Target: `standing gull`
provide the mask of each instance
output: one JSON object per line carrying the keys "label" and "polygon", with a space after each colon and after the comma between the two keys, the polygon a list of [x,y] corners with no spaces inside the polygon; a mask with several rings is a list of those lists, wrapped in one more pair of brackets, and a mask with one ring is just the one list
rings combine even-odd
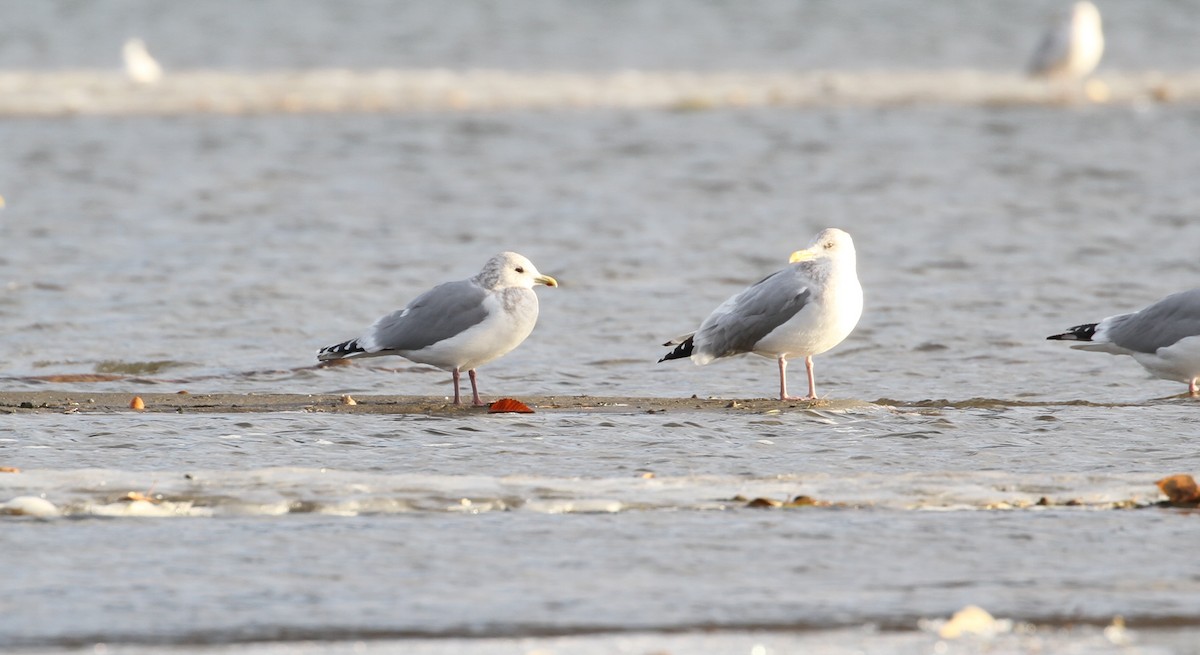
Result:
{"label": "standing gull", "polygon": [[1131,356],[1149,372],[1159,378],[1189,383],[1189,395],[1200,396],[1198,385],[1200,377],[1200,288],[1173,294],[1137,312],[1107,317],[1099,322],[1075,326],[1063,333],[1050,336],[1046,339],[1087,342],[1071,347],[1076,349]]}
{"label": "standing gull", "polygon": [[539,307],[534,285],[559,286],[554,278],[541,274],[527,258],[514,252],[503,252],[491,258],[479,274],[470,279],[444,283],[420,295],[405,307],[376,320],[362,337],[320,349],[318,359],[322,361],[391,355],[398,355],[418,363],[428,364],[451,372],[454,385],[454,404],[460,404],[460,371],[467,370],[471,382],[474,406],[482,405],[477,385],[476,368],[513,350],[527,338],[536,323]]}
{"label": "standing gull", "polygon": [[[831,227],[818,234],[810,246],[791,255],[790,264],[730,298],[712,312],[696,332],[668,341],[664,346],[678,346],[659,361],[689,357],[698,365],[705,365],[717,359],[748,353],[778,359],[781,400],[813,400],[817,398],[812,356],[826,352],[844,340],[856,326],[862,312],[863,294],[856,272],[856,254],[850,234]],[[808,377],[808,396],[801,398],[788,396],[786,381],[786,358],[804,356]]]}
{"label": "standing gull", "polygon": [[1050,78],[1073,79],[1083,78],[1096,68],[1104,52],[1104,40],[1099,10],[1090,2],[1085,0],[1074,3],[1069,13],[1060,17],[1048,28],[1037,48],[1029,67],[1030,75]]}
{"label": "standing gull", "polygon": [[163,74],[162,67],[149,53],[144,42],[138,38],[130,38],[123,44],[122,53],[126,74],[134,82],[138,84],[154,84],[160,81]]}

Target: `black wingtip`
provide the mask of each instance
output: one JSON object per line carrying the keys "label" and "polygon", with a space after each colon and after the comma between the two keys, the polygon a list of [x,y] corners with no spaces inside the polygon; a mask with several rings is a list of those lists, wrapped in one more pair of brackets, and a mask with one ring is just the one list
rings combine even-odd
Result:
{"label": "black wingtip", "polygon": [[357,353],[365,352],[365,350],[359,346],[357,338],[340,343],[322,348],[318,351],[317,358],[320,361],[324,361],[342,359]]}
{"label": "black wingtip", "polygon": [[1075,326],[1071,328],[1066,332],[1054,335],[1048,336],[1046,340],[1063,340],[1086,341],[1091,341],[1098,324],[1094,323]]}
{"label": "black wingtip", "polygon": [[[693,337],[688,337],[673,350],[659,360],[659,363],[665,361],[690,357],[693,351]],[[663,346],[669,346],[672,342],[666,342]]]}

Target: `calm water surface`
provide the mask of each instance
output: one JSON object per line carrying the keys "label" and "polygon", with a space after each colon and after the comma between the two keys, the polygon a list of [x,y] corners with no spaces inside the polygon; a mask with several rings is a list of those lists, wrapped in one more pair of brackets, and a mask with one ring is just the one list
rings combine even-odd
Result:
{"label": "calm water surface", "polygon": [[840,226],[855,236],[867,308],[855,336],[817,363],[821,391],[843,398],[1139,401],[1180,392],[1182,385],[1152,380],[1131,361],[1070,351],[1043,338],[1068,326],[1135,309],[1197,280],[1200,196],[1193,184],[1200,160],[1186,147],[1200,123],[1195,107],[1160,108],[984,109],[668,112],[526,112],[462,115],[107,118],[8,121],[0,125],[9,155],[0,164],[9,206],[3,214],[0,311],[8,332],[0,363],[10,389],[40,388],[31,375],[129,372],[159,381],[160,390],[225,391],[449,393],[447,376],[397,360],[377,360],[353,369],[310,370],[317,347],[350,337],[436,282],[473,275],[490,255],[506,248],[520,251],[562,282],[561,289],[540,289],[543,316],[529,343],[481,372],[484,393],[769,396],[775,386],[772,363],[755,358],[700,368],[678,362],[656,365],[663,340],[693,328],[723,299],[785,263],[787,255],[826,225]]}
{"label": "calm water surface", "polygon": [[[1195,107],[1041,107],[654,112],[577,111],[400,115],[104,117],[0,121],[0,190],[9,205],[0,215],[0,390],[449,394],[448,375],[399,360],[314,370],[315,349],[346,338],[435,283],[474,274],[491,253],[517,249],[563,284],[540,292],[543,316],[528,343],[480,372],[483,394],[755,398],[775,393],[774,364],[754,357],[708,366],[656,362],[663,340],[693,328],[723,299],[778,267],[821,228],[838,225],[855,236],[867,306],[860,326],[841,347],[817,359],[818,390],[853,407],[772,414],[622,411],[449,418],[289,413],[254,415],[13,415],[0,417],[0,463],[23,471],[0,475],[0,503],[43,498],[57,516],[0,519],[0,650],[127,644],[130,653],[174,643],[179,651],[408,652],[929,652],[937,638],[917,625],[970,604],[1043,627],[995,645],[996,653],[1029,650],[1030,639],[1059,652],[1132,652],[1099,631],[1115,615],[1125,615],[1143,652],[1199,653],[1200,585],[1192,550],[1200,529],[1195,513],[1157,508],[1156,478],[1200,469],[1193,436],[1198,406],[1127,359],[1071,351],[1043,338],[1069,326],[1139,307],[1200,280],[1199,110]],[[480,65],[480,50],[407,40],[381,20],[339,49],[323,5],[299,3],[300,36],[255,51],[253,28],[230,37],[232,51],[181,36],[164,53],[189,66],[305,66],[306,45],[323,44],[333,66]],[[786,3],[768,3],[762,14],[725,22],[718,2],[694,13],[658,50],[635,38],[628,54],[648,68],[769,68],[782,50],[799,65],[828,65],[817,51],[867,66],[890,62],[871,50],[775,38],[745,51],[684,47],[711,31],[730,43],[732,26],[773,24]],[[43,3],[5,23],[0,53],[12,67],[83,66],[106,47],[78,25],[147,34],[172,22],[159,13],[98,13],[90,5]],[[621,68],[621,55],[603,59],[570,21],[517,47],[497,49],[498,67]],[[1139,52],[1122,68],[1153,67],[1181,49],[1172,27],[1149,39],[1146,24],[1180,25],[1186,1],[1152,12],[1112,7],[1143,17],[1112,33],[1113,54]],[[991,38],[905,50],[912,66],[931,66],[958,51],[970,67],[995,67],[1026,35],[991,19]],[[744,498],[787,499],[804,493],[833,507],[751,510]],[[485,2],[441,27],[479,34]],[[103,383],[47,382],[46,375],[128,375]],[[407,43],[396,62],[372,59],[378,41]],[[186,8],[222,25],[221,2]],[[943,10],[925,36],[964,17]],[[1040,16],[1050,5],[1023,2],[1015,12]],[[520,26],[550,10],[504,17]],[[270,24],[269,12],[248,15],[246,26]],[[162,502],[129,502],[130,491]]]}
{"label": "calm water surface", "polygon": [[[765,415],[610,413],[458,418],[319,415],[193,416],[12,415],[6,419],[0,459],[25,472],[0,478],[1,497],[44,496],[64,518],[6,518],[0,549],[21,564],[5,584],[0,639],[4,646],[466,636],[516,638],[615,629],[657,631],[904,627],[975,602],[1002,616],[1052,625],[1077,620],[1196,624],[1200,592],[1186,547],[1196,536],[1195,515],[1158,509],[1111,510],[1112,502],[1154,503],[1157,477],[1200,469],[1191,438],[1195,401],[1168,398],[1183,386],[1151,379],[1131,361],[1056,348],[1044,336],[1069,325],[1137,307],[1198,278],[1197,159],[1184,144],[1200,122],[1194,109],[770,111],[118,119],[7,122],[2,266],[5,388],[449,394],[446,375],[399,361],[314,371],[315,348],[347,337],[436,281],[471,275],[491,252],[516,248],[563,283],[542,292],[543,320],[524,347],[481,371],[484,394],[765,397],[776,387],[772,362],[750,358],[707,367],[656,365],[660,340],[690,328],[726,296],[773,269],[822,226],[839,225],[856,236],[868,308],[855,335],[817,363],[822,393],[865,401],[858,409]],[[786,499],[799,493],[846,508],[755,511],[734,497]],[[139,376],[109,383],[47,383],[38,376],[117,371]],[[163,496],[163,504],[123,502],[129,491]],[[988,511],[1044,498],[1055,508]],[[944,398],[960,407],[917,407]]]}
{"label": "calm water surface", "polygon": [[[119,44],[128,36],[142,37],[168,70],[191,68],[241,69],[335,67],[364,68],[465,68],[607,70],[627,68],[699,70],[829,68],[972,68],[1010,70],[1024,67],[1040,38],[1042,26],[1068,3],[1051,0],[1020,0],[1002,3],[962,3],[940,0],[914,5],[904,0],[863,0],[853,3],[830,3],[817,0],[760,0],[750,5],[732,0],[668,0],[577,3],[566,0],[524,0],[514,3],[474,0],[447,3],[434,0],[382,0],[366,3],[265,0],[248,5],[232,0],[198,0],[176,6],[145,0],[129,0],[116,4],[49,0],[33,3],[16,0],[0,0],[0,67],[29,69],[119,67]],[[1155,0],[1149,9],[1141,2],[1098,1],[1106,26],[1106,69],[1191,70],[1200,64],[1200,53],[1193,46],[1197,0]]]}

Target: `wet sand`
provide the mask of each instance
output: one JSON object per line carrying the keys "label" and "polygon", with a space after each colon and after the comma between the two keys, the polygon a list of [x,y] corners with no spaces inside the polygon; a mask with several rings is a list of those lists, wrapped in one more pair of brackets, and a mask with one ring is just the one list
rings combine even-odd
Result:
{"label": "wet sand", "polygon": [[964,70],[926,71],[794,71],[765,72],[621,71],[603,73],[478,70],[362,70],[318,69],[293,71],[229,72],[198,70],[171,71],[157,84],[137,85],[117,71],[87,70],[54,72],[0,71],[0,116],[55,116],[80,114],[161,115],[196,113],[238,114],[600,108],[700,110],[727,107],[808,107],[940,105],[981,106],[1056,105],[1090,102],[1125,104],[1200,101],[1200,72],[1106,72],[1083,85],[1033,79],[1017,73]]}
{"label": "wet sand", "polygon": [[[386,395],[352,396],[354,404],[347,403],[343,394],[211,394],[36,391],[32,392],[0,392],[0,413],[100,413],[125,412],[214,413],[331,412],[377,414],[419,414],[451,416],[488,413],[488,406],[454,405],[447,399],[438,397]],[[774,399],[658,398],[573,396],[529,396],[518,399],[536,412],[563,410],[575,412],[635,412],[656,413],[682,411],[741,411],[757,413],[818,409],[844,410],[872,404],[859,400],[822,399],[815,401],[781,401]],[[134,411],[130,404],[135,397],[142,399],[144,409]],[[494,402],[497,398],[487,398],[486,402]]]}
{"label": "wet sand", "polygon": [[[228,393],[191,393],[87,392],[49,390],[0,392],[0,413],[110,413],[114,412],[229,413],[322,412],[376,414],[416,414],[454,416],[489,413],[490,405],[501,398],[485,398],[486,405],[477,407],[467,404],[456,406],[447,398],[434,396],[261,393],[238,394]],[[1082,400],[1040,402],[988,398],[903,400],[884,398],[874,400],[823,398],[814,401],[796,400],[782,401],[772,398],[678,398],[611,396],[524,396],[515,398],[536,412],[559,411],[592,413],[743,412],[756,414],[817,410],[844,411],[871,407],[902,408],[915,411],[950,409],[997,409],[1019,407],[1131,407],[1161,404],[1190,405],[1194,400],[1183,394],[1136,403],[1100,403]],[[143,401],[141,410],[130,407],[136,397]]]}

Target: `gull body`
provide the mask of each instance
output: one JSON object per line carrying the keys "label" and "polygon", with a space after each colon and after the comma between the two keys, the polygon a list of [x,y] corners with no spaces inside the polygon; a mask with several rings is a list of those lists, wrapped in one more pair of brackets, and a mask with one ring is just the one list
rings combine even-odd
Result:
{"label": "gull body", "polygon": [[420,295],[403,308],[379,318],[358,338],[322,348],[317,355],[320,361],[394,355],[452,372],[455,404],[461,404],[459,387],[461,371],[467,371],[471,382],[474,405],[481,405],[475,369],[513,350],[527,338],[535,326],[539,309],[538,299],[533,289],[534,285],[559,286],[554,278],[541,274],[527,258],[516,253],[505,252],[492,257],[478,275],[469,279],[444,283]]}
{"label": "gull body", "polygon": [[134,82],[140,84],[153,84],[159,81],[163,74],[161,66],[149,53],[144,42],[137,38],[131,38],[124,43],[122,51],[126,74]]}
{"label": "gull body", "polygon": [[1030,75],[1060,79],[1080,79],[1091,73],[1097,66],[1104,52],[1104,39],[1100,13],[1094,4],[1085,0],[1074,3],[1067,14],[1058,18],[1048,29],[1041,39],[1029,66]]}
{"label": "gull body", "polygon": [[1099,322],[1077,325],[1066,332],[1046,337],[1050,340],[1079,341],[1075,349],[1130,356],[1156,377],[1188,383],[1190,396],[1200,395],[1200,292],[1199,288],[1173,294],[1137,312],[1107,317]]}
{"label": "gull body", "polygon": [[[855,249],[850,234],[830,227],[818,234],[810,246],[792,254],[788,265],[728,299],[709,315],[696,332],[673,339],[663,345],[678,346],[659,361],[688,357],[699,366],[719,359],[749,353],[778,360],[781,400],[816,399],[816,391],[812,357],[825,352],[839,344],[851,333],[861,316],[863,301],[862,289],[857,277]],[[787,393],[786,374],[787,359],[804,356],[808,377],[808,396],[796,399]]]}

